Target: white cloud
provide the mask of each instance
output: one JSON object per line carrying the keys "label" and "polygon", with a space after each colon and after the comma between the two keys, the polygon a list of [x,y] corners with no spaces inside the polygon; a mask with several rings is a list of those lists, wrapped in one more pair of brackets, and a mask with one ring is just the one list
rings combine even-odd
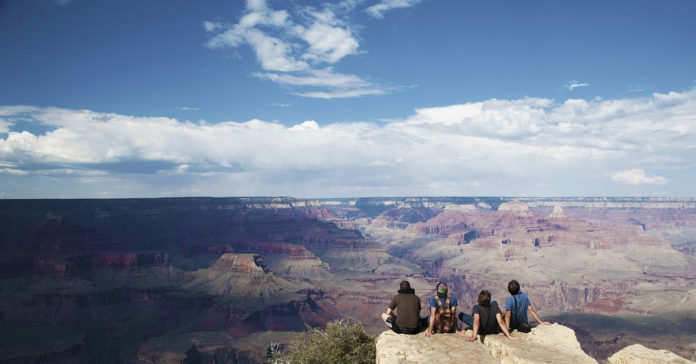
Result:
{"label": "white cloud", "polygon": [[637,185],[662,185],[667,183],[669,181],[667,179],[661,176],[647,176],[645,170],[641,169],[632,169],[617,172],[613,174],[611,178],[614,182],[626,184]]}
{"label": "white cloud", "polygon": [[647,91],[647,88],[641,87],[631,87],[625,92],[628,93],[639,93]]}
{"label": "white cloud", "polygon": [[280,73],[255,73],[254,76],[288,86],[299,86],[303,88],[319,88],[323,90],[297,92],[292,93],[306,97],[330,99],[331,98],[339,98],[358,97],[368,95],[378,95],[387,93],[390,89],[365,80],[355,75],[338,73],[329,67],[329,68],[313,70],[307,72],[294,74]]}
{"label": "white cloud", "polygon": [[7,133],[10,131],[10,127],[12,124],[12,123],[8,121],[1,118],[0,119],[0,134]]}
{"label": "white cloud", "polygon": [[180,110],[185,111],[199,111],[199,108],[195,107],[186,106],[182,106],[181,108],[180,106]]}
{"label": "white cloud", "polygon": [[381,0],[380,2],[365,9],[368,14],[376,18],[382,19],[384,17],[384,13],[393,9],[411,7],[419,4],[422,0]]}
{"label": "white cloud", "polygon": [[[312,119],[293,126],[253,119],[245,122],[193,123],[162,117],[143,117],[54,108],[0,107],[0,114],[5,120],[20,117],[32,123],[51,127],[49,132],[33,133],[8,124],[9,132],[0,137],[0,167],[4,180],[23,178],[12,186],[36,185],[34,191],[49,183],[42,176],[66,180],[64,189],[94,197],[108,189],[115,196],[154,196],[193,193],[212,195],[292,195],[297,197],[356,195],[464,195],[468,193],[502,195],[619,195],[637,192],[652,193],[656,184],[676,195],[692,194],[673,186],[689,186],[696,177],[696,90],[631,99],[593,100],[572,99],[560,102],[542,98],[507,100],[494,99],[456,105],[416,109],[410,117],[379,123],[338,123],[321,125]],[[30,197],[18,187],[10,191],[4,181],[0,188],[16,197]],[[625,165],[636,165],[642,168],[625,171]],[[670,174],[672,180],[660,177],[669,171],[680,171]],[[77,177],[89,178],[87,186]],[[53,181],[51,189],[61,187]]]}
{"label": "white cloud", "polygon": [[256,73],[255,76],[264,79],[270,80],[284,85],[341,88],[351,89],[368,87],[372,84],[355,75],[335,73],[331,67],[326,69],[312,70],[304,74],[299,75],[295,75],[279,73]]}
{"label": "white cloud", "polygon": [[342,90],[318,91],[298,92],[294,93],[295,95],[312,98],[326,99],[343,98],[352,98],[365,96],[372,95],[381,95],[387,92],[384,88],[363,88],[362,89]]}
{"label": "white cloud", "polygon": [[358,42],[353,35],[350,29],[341,21],[337,20],[333,12],[329,8],[321,12],[310,12],[315,20],[308,28],[298,27],[296,29],[304,40],[309,44],[309,48],[302,57],[316,62],[336,63],[346,56],[358,53]]}
{"label": "white cloud", "polygon": [[[236,24],[226,24],[219,22],[204,21],[203,26],[207,32],[213,34],[206,44],[210,49],[235,48],[248,44],[254,51],[259,64],[265,72],[255,72],[257,77],[273,81],[283,85],[292,87],[291,93],[302,96],[323,98],[352,97],[387,93],[398,89],[386,87],[365,81],[362,77],[337,73],[333,71],[333,65],[348,56],[360,53],[358,40],[351,26],[347,20],[346,12],[352,11],[357,4],[357,1],[346,1],[336,4],[324,5],[321,10],[311,7],[294,7],[296,13],[294,17],[285,10],[276,11],[269,8],[265,1],[257,0],[247,0],[247,11]],[[317,80],[317,77],[326,77],[326,80]],[[306,87],[316,88],[310,91]],[[342,85],[336,86],[337,81]]]}
{"label": "white cloud", "polygon": [[9,168],[0,168],[0,174],[22,175],[29,175],[29,172],[22,170],[15,169]]}
{"label": "white cloud", "polygon": [[580,82],[576,81],[572,80],[574,81],[570,81],[563,87],[566,89],[570,91],[574,90],[576,88],[585,87],[589,86],[589,83],[584,82]]}

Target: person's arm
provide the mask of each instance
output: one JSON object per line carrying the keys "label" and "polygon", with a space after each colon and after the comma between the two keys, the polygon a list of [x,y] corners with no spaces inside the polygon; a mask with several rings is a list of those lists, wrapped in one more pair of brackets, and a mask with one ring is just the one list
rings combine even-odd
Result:
{"label": "person's arm", "polygon": [[528,310],[532,315],[540,324],[545,325],[550,325],[550,323],[546,321],[543,321],[538,315],[536,311],[531,304],[528,306]]}
{"label": "person's arm", "polygon": [[496,319],[503,332],[509,339],[514,339],[512,340],[520,339],[517,337],[512,337],[508,329],[505,325],[502,318],[502,315],[499,313],[496,314]]}
{"label": "person's arm", "polygon": [[432,336],[433,335],[434,323],[436,311],[436,309],[435,307],[431,307],[430,312],[429,326],[427,330],[425,335],[428,337]]}
{"label": "person's arm", "polygon": [[474,313],[474,318],[472,335],[469,337],[465,339],[465,340],[470,342],[476,340],[480,324],[480,316],[478,313]]}
{"label": "person's arm", "polygon": [[387,318],[393,314],[393,312],[391,308],[389,306],[386,311],[386,312],[381,314],[381,317],[384,322],[386,322]]}
{"label": "person's arm", "polygon": [[511,310],[507,310],[505,314],[505,326],[508,330],[510,328],[511,314]]}

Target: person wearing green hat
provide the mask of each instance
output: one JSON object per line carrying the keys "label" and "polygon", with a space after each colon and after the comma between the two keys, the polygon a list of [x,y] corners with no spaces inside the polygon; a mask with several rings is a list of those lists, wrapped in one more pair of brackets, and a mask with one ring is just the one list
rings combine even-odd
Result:
{"label": "person wearing green hat", "polygon": [[434,333],[453,333],[459,331],[456,314],[457,304],[457,300],[455,296],[449,294],[447,284],[443,282],[439,282],[436,286],[436,294],[430,298],[430,312],[428,328],[426,331],[425,335],[429,337]]}

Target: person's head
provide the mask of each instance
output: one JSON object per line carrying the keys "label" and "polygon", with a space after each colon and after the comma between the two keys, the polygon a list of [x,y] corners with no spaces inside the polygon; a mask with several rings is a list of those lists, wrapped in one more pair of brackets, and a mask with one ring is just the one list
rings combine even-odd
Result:
{"label": "person's head", "polygon": [[448,288],[447,284],[443,282],[439,282],[436,286],[436,290],[438,297],[444,298],[447,297],[448,289]]}
{"label": "person's head", "polygon": [[519,293],[520,291],[520,286],[519,282],[515,280],[511,280],[508,284],[508,290],[511,295],[515,295]]}
{"label": "person's head", "polygon": [[415,292],[411,287],[409,282],[405,280],[400,282],[400,288],[397,292],[397,293],[402,294],[415,294]]}
{"label": "person's head", "polygon": [[479,306],[485,307],[489,307],[490,306],[491,298],[491,294],[488,290],[483,290],[479,293],[477,301]]}

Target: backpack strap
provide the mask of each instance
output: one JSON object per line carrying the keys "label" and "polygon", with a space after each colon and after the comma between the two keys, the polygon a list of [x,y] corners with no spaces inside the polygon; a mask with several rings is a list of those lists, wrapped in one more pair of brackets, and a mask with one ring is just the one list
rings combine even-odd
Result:
{"label": "backpack strap", "polygon": [[437,295],[433,295],[433,297],[435,300],[438,306],[438,309],[446,308],[450,308],[450,295],[447,295],[445,302],[445,305],[443,306],[441,301],[439,297]]}
{"label": "backpack strap", "polygon": [[437,304],[439,310],[440,309],[442,308],[442,304],[438,296],[437,295],[433,295],[433,297],[435,300]]}

